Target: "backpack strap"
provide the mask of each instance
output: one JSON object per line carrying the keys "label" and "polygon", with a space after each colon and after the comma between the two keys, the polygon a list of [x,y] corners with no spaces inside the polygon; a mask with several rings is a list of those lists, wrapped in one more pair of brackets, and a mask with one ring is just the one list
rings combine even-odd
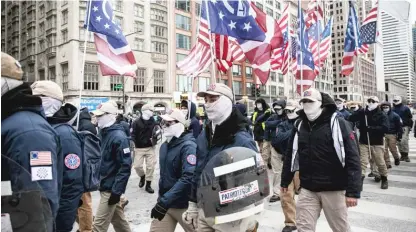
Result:
{"label": "backpack strap", "polygon": [[334,144],[333,144],[336,151],[338,157],[343,167],[345,167],[345,151],[344,144],[341,127],[340,126],[337,112],[335,112],[331,117],[331,128],[332,136]]}

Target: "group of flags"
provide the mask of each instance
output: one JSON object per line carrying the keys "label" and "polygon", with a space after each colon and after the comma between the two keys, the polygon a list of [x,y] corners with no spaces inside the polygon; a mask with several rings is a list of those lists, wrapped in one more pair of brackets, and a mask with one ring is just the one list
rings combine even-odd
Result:
{"label": "group of flags", "polygon": [[[271,70],[281,70],[284,75],[291,71],[295,76],[298,91],[307,89],[313,85],[315,78],[320,72],[330,52],[333,20],[331,16],[324,28],[321,24],[324,18],[322,8],[317,0],[311,0],[306,11],[306,18],[298,2],[297,34],[294,33],[294,25],[290,25],[289,3],[285,5],[281,18],[276,20],[259,9],[249,0],[203,0],[197,40],[187,57],[176,64],[185,74],[194,78],[208,69],[213,61],[220,72],[225,73],[232,66],[233,62],[242,62],[247,59],[252,65],[253,71],[263,85],[267,82]],[[120,27],[113,20],[113,12],[110,1],[96,0],[90,0],[85,27],[93,33],[99,62],[102,75],[123,75],[135,77],[135,71],[137,67],[134,55]],[[350,5],[342,64],[342,74],[348,76],[353,70],[353,59],[359,53],[367,53],[370,44],[375,43],[377,34],[377,4],[370,12],[360,28],[355,8],[350,0]]]}

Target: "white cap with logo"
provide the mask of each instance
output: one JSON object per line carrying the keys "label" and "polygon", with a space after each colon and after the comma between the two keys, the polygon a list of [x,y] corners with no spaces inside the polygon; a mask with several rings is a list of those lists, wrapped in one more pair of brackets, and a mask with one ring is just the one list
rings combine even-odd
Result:
{"label": "white cap with logo", "polygon": [[217,83],[209,85],[206,91],[202,91],[197,94],[198,97],[206,97],[204,96],[208,94],[211,95],[220,96],[222,95],[228,97],[232,102],[233,100],[233,95],[232,91],[227,85],[220,83]]}
{"label": "white cap with logo", "polygon": [[376,96],[371,96],[367,99],[370,100],[372,100],[376,102],[379,102],[379,98]]}
{"label": "white cap with logo", "polygon": [[111,100],[106,102],[105,102],[99,105],[96,110],[92,111],[91,113],[96,116],[101,116],[107,113],[108,114],[112,114],[117,115],[118,113],[118,107],[116,102]]}
{"label": "white cap with logo", "polygon": [[187,125],[187,121],[184,114],[180,110],[175,108],[176,109],[171,109],[166,111],[166,114],[160,116],[163,120],[168,121],[177,121],[185,125],[185,126]]}
{"label": "white cap with logo", "polygon": [[290,99],[288,100],[287,100],[285,109],[289,110],[293,110],[300,109],[299,103],[297,101]]}
{"label": "white cap with logo", "polygon": [[314,88],[311,88],[303,92],[302,97],[303,98],[299,101],[301,102],[305,100],[309,100],[314,102],[318,101],[322,101],[322,96],[321,94],[318,90]]}

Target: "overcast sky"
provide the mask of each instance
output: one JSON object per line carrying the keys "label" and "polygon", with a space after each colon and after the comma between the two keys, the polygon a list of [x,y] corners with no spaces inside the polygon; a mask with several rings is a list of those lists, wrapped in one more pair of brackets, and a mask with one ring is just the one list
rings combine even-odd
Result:
{"label": "overcast sky", "polygon": [[411,12],[410,17],[412,25],[415,24],[416,16],[416,0],[415,2],[414,0],[410,2],[411,6]]}

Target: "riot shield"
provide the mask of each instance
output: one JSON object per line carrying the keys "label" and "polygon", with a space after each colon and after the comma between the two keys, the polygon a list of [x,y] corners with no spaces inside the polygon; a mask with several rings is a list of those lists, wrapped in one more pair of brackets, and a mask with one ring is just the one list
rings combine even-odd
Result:
{"label": "riot shield", "polygon": [[32,175],[28,170],[15,161],[3,155],[1,157],[2,161],[1,163],[2,173],[7,175],[2,175],[1,202],[2,226],[11,226],[12,230],[5,228],[6,231],[21,232],[42,232],[40,231],[52,232],[54,227],[54,219],[50,205],[46,196],[38,181],[34,181],[37,175],[46,175],[45,169],[42,172],[42,167],[38,168],[36,174]]}
{"label": "riot shield", "polygon": [[[203,209],[206,217],[215,217],[217,222],[219,217],[229,215],[235,215],[240,212],[239,216],[230,217],[221,223],[243,218],[254,214],[260,212],[263,208],[259,211],[257,206],[263,206],[263,200],[270,194],[270,187],[267,172],[263,161],[259,153],[247,148],[241,147],[235,147],[221,151],[210,159],[202,172],[197,191],[198,207]],[[254,209],[247,212],[240,213],[250,208]]]}

